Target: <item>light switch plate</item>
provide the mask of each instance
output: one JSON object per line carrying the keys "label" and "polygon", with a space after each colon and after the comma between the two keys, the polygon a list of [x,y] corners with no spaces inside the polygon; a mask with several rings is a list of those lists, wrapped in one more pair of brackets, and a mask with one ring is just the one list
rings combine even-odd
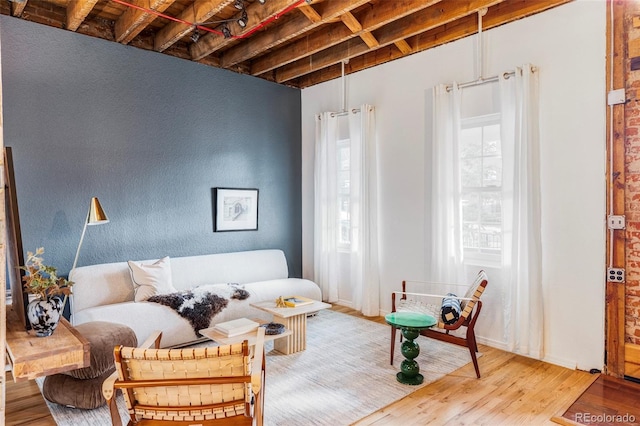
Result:
{"label": "light switch plate", "polygon": [[608,93],[607,102],[608,100],[608,105],[612,105],[621,104],[625,103],[626,99],[625,98],[625,89],[616,89],[618,90],[613,90],[609,92]]}

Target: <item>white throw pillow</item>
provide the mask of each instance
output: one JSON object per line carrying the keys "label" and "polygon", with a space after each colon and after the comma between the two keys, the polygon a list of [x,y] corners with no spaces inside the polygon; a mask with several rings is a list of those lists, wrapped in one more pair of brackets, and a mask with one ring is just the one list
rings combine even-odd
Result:
{"label": "white throw pillow", "polygon": [[172,293],[177,291],[173,286],[172,281],[172,277],[169,257],[167,256],[151,264],[143,264],[140,262],[128,261],[131,277],[134,284],[135,298],[136,302],[144,301],[154,295]]}

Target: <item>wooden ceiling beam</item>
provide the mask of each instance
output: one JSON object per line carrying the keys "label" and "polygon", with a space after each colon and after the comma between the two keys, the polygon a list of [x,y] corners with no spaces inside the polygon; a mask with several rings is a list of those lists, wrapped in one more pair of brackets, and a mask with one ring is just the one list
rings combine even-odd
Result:
{"label": "wooden ceiling beam", "polygon": [[313,7],[306,4],[298,8],[304,15],[292,18],[286,25],[278,27],[262,33],[253,35],[250,42],[246,43],[242,43],[227,50],[222,56],[222,67],[227,68],[237,63],[242,62],[258,55],[308,31],[337,18],[346,12],[368,2],[370,0],[333,0],[319,4],[317,14],[321,17],[321,21],[313,21],[313,18],[308,18],[311,13],[307,10]]}
{"label": "wooden ceiling beam", "polygon": [[298,7],[298,10],[302,12],[307,18],[311,23],[319,23],[322,21],[322,17],[314,8],[307,4],[303,4]]}
{"label": "wooden ceiling beam", "polygon": [[89,14],[93,9],[98,0],[69,0],[67,7],[67,18],[66,29],[72,31],[76,31]]}
{"label": "wooden ceiling beam", "polygon": [[487,14],[483,18],[483,29],[489,29],[519,19],[536,14],[555,7],[572,1],[574,0],[538,0],[533,2],[512,0],[508,0],[503,3],[499,4],[494,7],[489,9]]}
{"label": "wooden ceiling beam", "polygon": [[[178,17],[180,20],[196,24],[201,24],[205,22],[210,18],[221,11],[226,7],[234,2],[234,0],[196,0],[192,5],[184,9]],[[193,30],[194,28],[183,23],[172,21],[157,32],[154,41],[154,51],[162,52]]]}
{"label": "wooden ceiling beam", "polygon": [[[487,30],[552,8],[573,0],[538,0],[534,2],[524,2],[520,0],[507,0],[504,2],[489,8],[488,13],[483,18],[483,29]],[[477,33],[477,19],[472,14],[457,21],[449,23],[439,27],[411,37],[406,43],[413,47],[410,52],[419,52],[472,35]],[[404,55],[400,49],[396,49],[397,43],[393,44],[351,59],[345,67],[345,74],[356,72],[400,58]],[[297,78],[296,87],[303,88],[341,77],[342,73],[341,64],[337,64]]]}
{"label": "wooden ceiling beam", "polygon": [[[392,22],[378,29],[375,35],[381,47],[437,27],[472,14],[481,9],[490,7],[505,0],[457,0],[453,2],[439,3]],[[363,43],[356,43],[351,40],[347,41],[323,50],[308,57],[286,65],[276,70],[276,81],[280,83],[287,81],[366,53],[372,48]]]}
{"label": "wooden ceiling beam", "polygon": [[11,12],[12,16],[16,17],[20,17],[22,14],[26,5],[28,0],[23,0],[21,1],[16,1],[10,2],[11,8]]}
{"label": "wooden ceiling beam", "polygon": [[347,12],[340,16],[341,21],[350,29],[352,33],[357,33],[363,30],[362,26],[355,16],[350,12]]}
{"label": "wooden ceiling beam", "polygon": [[[259,75],[298,60],[307,60],[310,55],[316,53],[353,38],[354,34],[341,23],[327,25],[326,31],[319,31],[297,41],[289,44],[284,48],[276,50],[253,61],[251,69],[251,75]],[[358,20],[363,30],[370,31],[390,23],[399,18],[405,17],[429,7],[439,2],[441,0],[405,0],[403,1],[385,1],[377,3],[358,15]]]}
{"label": "wooden ceiling beam", "polygon": [[[260,26],[265,21],[277,16],[297,2],[299,0],[270,0],[263,4],[256,2],[253,3],[246,8],[248,20],[247,25],[243,28],[234,20],[226,24],[232,34],[237,35],[254,30]],[[226,46],[234,40],[233,38],[226,38],[214,33],[208,33],[197,42],[190,46],[190,52],[193,60],[199,60],[208,55]],[[220,32],[223,26],[217,28]],[[241,17],[238,14],[237,18]]]}
{"label": "wooden ceiling beam", "polygon": [[368,31],[364,31],[359,34],[360,38],[364,41],[367,46],[371,49],[378,47],[380,43],[372,33]]}
{"label": "wooden ceiling beam", "polygon": [[[128,7],[116,22],[114,28],[115,40],[123,44],[128,44],[134,38],[147,26],[156,19],[157,15],[134,8]],[[131,3],[146,9],[153,10],[157,12],[164,12],[176,0],[136,0]]]}
{"label": "wooden ceiling beam", "polygon": [[356,34],[371,48],[378,46],[379,43],[370,31],[363,31],[363,27],[355,16],[351,12],[347,12],[340,17],[342,21],[352,32],[352,33]]}
{"label": "wooden ceiling beam", "polygon": [[411,47],[406,40],[402,39],[402,40],[395,41],[394,44],[403,55],[407,55],[413,52]]}

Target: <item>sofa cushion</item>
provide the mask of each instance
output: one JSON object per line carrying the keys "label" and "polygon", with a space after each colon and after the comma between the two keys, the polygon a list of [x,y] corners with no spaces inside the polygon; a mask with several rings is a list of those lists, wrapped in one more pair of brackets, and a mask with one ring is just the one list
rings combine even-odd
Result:
{"label": "sofa cushion", "polygon": [[146,301],[149,297],[160,294],[167,294],[177,292],[172,283],[170,260],[168,256],[153,263],[147,264],[140,262],[128,261],[131,277],[135,287],[135,302]]}

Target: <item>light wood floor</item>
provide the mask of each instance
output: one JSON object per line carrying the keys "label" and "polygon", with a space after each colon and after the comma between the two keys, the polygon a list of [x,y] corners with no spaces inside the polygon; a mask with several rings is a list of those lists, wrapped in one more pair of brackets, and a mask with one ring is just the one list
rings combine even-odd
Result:
{"label": "light wood floor", "polygon": [[[428,385],[359,421],[355,425],[453,425],[554,425],[551,418],[564,412],[598,376],[585,372],[572,370],[519,356],[486,346],[480,346],[482,356],[479,361],[482,378],[476,379],[473,365],[469,364],[437,381]],[[23,382],[16,384],[8,376],[6,390],[6,425],[51,426],[55,424],[34,381]],[[361,317],[351,309],[335,306],[334,310]],[[384,319],[380,317],[372,320],[384,324]]]}

